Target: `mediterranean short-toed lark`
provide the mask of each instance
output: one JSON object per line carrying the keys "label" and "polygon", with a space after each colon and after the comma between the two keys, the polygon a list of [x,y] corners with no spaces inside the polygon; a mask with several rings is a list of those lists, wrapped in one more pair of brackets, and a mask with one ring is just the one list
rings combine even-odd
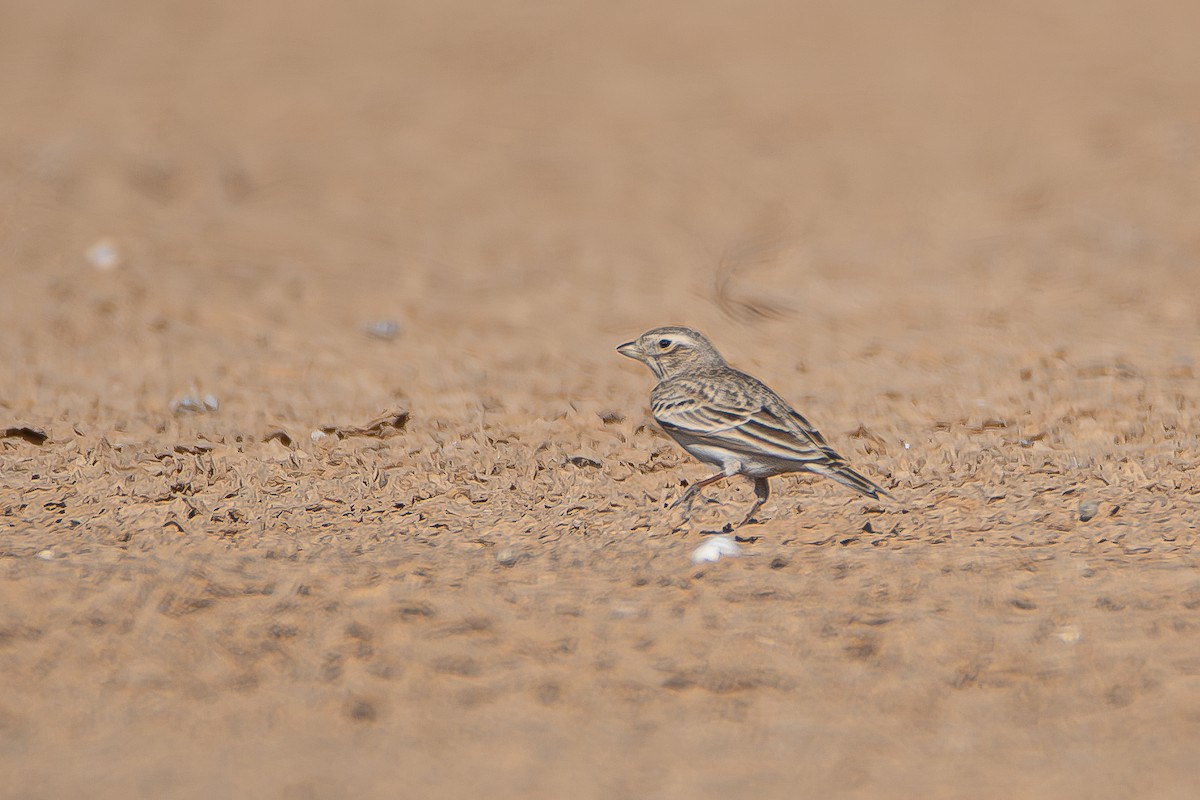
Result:
{"label": "mediterranean short-toed lark", "polygon": [[660,381],[651,392],[651,408],[654,418],[668,434],[697,459],[717,465],[722,471],[691,486],[670,508],[683,504],[687,513],[700,489],[726,477],[741,474],[753,479],[757,501],[740,524],[746,524],[769,497],[769,478],[780,474],[805,471],[823,475],[874,499],[889,494],[870,480],[852,469],[811,424],[761,381],[729,366],[705,336],[686,327],[661,327],[647,332],[636,340],[618,346],[617,352],[645,363]]}

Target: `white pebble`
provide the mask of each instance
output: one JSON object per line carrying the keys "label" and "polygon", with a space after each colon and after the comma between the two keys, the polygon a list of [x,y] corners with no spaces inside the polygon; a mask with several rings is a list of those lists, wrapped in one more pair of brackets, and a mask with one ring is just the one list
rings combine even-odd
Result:
{"label": "white pebble", "polygon": [[44,561],[53,561],[56,557],[55,552],[51,549],[44,549],[36,554],[37,558]]}
{"label": "white pebble", "polygon": [[107,271],[112,269],[119,265],[119,253],[115,244],[111,239],[104,238],[97,241],[86,251],[86,258],[91,266],[98,270]]}
{"label": "white pebble", "polygon": [[366,333],[370,336],[382,340],[390,340],[395,338],[399,334],[401,329],[399,323],[393,320],[387,319],[383,319],[373,321],[364,326]]}
{"label": "white pebble", "polygon": [[326,438],[327,434],[323,431],[318,429],[310,432],[310,440],[313,442],[317,442],[322,440]]}
{"label": "white pebble", "polygon": [[177,398],[170,403],[171,410],[176,413],[209,413],[218,411],[220,406],[218,398],[211,393],[201,396],[194,390]]}
{"label": "white pebble", "polygon": [[722,556],[733,557],[741,555],[742,549],[732,537],[724,535],[710,537],[693,551],[691,555],[691,561],[695,564],[718,561]]}
{"label": "white pebble", "polygon": [[1077,626],[1069,625],[1056,633],[1055,636],[1062,642],[1066,644],[1076,644],[1082,639],[1082,632]]}

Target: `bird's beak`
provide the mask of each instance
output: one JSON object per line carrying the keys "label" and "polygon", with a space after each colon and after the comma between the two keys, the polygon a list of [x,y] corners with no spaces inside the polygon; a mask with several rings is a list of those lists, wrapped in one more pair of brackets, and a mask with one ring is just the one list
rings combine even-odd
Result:
{"label": "bird's beak", "polygon": [[617,352],[625,356],[641,361],[645,361],[644,355],[637,341],[633,341],[622,344],[616,348]]}

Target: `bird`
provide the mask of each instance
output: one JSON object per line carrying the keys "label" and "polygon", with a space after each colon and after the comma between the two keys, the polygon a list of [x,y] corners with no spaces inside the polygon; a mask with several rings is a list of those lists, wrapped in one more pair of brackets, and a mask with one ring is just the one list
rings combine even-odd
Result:
{"label": "bird", "polygon": [[700,490],[723,479],[742,474],[752,480],[757,501],[737,527],[747,525],[770,496],[769,478],[787,473],[806,472],[824,476],[875,500],[891,494],[852,468],[815,427],[762,381],[730,366],[704,334],[684,326],[657,327],[615,348],[621,354],[646,364],[658,380],[650,395],[652,416],[664,431],[696,459],[718,466],[721,471],[695,483],[669,507],[673,509],[683,504],[686,519]]}

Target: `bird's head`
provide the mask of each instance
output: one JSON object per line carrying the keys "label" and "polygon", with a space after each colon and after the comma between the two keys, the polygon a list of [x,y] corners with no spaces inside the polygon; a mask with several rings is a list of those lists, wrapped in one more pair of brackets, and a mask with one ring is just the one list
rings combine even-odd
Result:
{"label": "bird's head", "polygon": [[725,361],[704,335],[687,327],[672,326],[653,329],[643,334],[636,340],[623,344],[616,348],[619,353],[645,363],[660,380],[672,377],[682,372],[708,367],[725,366]]}

